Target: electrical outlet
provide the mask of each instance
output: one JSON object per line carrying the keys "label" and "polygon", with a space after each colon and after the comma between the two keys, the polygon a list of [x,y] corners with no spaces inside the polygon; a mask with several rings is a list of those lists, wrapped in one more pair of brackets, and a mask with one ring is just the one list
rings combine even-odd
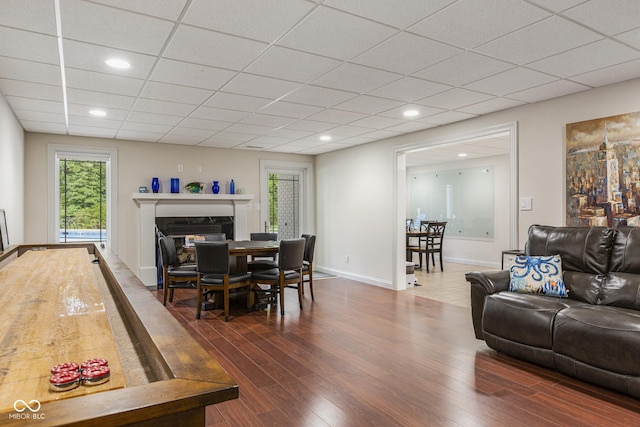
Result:
{"label": "electrical outlet", "polygon": [[532,209],[532,198],[530,197],[524,197],[520,198],[520,210],[523,211],[531,211]]}
{"label": "electrical outlet", "polygon": [[177,166],[178,172],[183,172],[183,166],[182,164],[178,164],[178,168]]}
{"label": "electrical outlet", "polygon": [[345,255],[345,263],[349,263],[349,255]]}

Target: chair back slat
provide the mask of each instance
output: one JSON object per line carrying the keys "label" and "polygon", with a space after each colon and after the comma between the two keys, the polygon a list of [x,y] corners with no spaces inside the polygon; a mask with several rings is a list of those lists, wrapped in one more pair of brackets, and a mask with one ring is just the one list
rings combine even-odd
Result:
{"label": "chair back slat", "polygon": [[229,258],[229,243],[226,241],[222,242],[199,242],[195,243],[196,258],[197,272],[203,274],[229,274],[230,269]]}
{"label": "chair back slat", "polygon": [[278,239],[278,233],[268,233],[259,232],[255,233],[250,233],[250,240],[259,241],[277,241]]}
{"label": "chair back slat", "polygon": [[279,252],[279,267],[281,271],[294,270],[301,270],[303,265],[305,244],[306,239],[302,238],[297,239],[284,239],[280,241]]}

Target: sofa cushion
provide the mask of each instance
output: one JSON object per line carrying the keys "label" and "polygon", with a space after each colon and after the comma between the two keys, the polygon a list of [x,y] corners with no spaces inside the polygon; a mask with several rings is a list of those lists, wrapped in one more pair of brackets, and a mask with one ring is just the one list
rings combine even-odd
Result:
{"label": "sofa cushion", "polygon": [[567,292],[563,281],[562,268],[562,262],[560,256],[555,255],[553,256],[517,256],[513,264],[510,268],[510,283],[509,290],[515,292],[567,297]]}
{"label": "sofa cushion", "polygon": [[605,227],[559,227],[532,225],[529,229],[529,234],[526,246],[526,255],[548,256],[558,254],[562,257],[564,271],[577,271],[595,274],[603,274],[607,272],[609,261],[609,256],[616,230]]}
{"label": "sofa cushion", "polygon": [[603,284],[600,296],[600,304],[626,308],[631,309],[640,310],[640,274],[613,272],[608,275]]}
{"label": "sofa cushion", "polygon": [[640,227],[635,227],[623,226],[617,228],[611,252],[610,272],[619,272],[640,274]]}
{"label": "sofa cushion", "polygon": [[565,284],[570,298],[592,304],[598,303],[603,279],[605,278],[605,275],[597,275],[589,273],[570,271],[564,271],[563,275]]}
{"label": "sofa cushion", "polygon": [[566,308],[557,314],[553,342],[553,348],[554,352],[587,365],[624,375],[640,376],[640,364],[637,359],[640,352],[640,312],[628,309],[604,306],[583,305]]}
{"label": "sofa cushion", "polygon": [[568,299],[526,294],[521,294],[510,292],[501,292],[486,297],[482,320],[482,328],[484,332],[515,342],[541,348],[552,349],[553,327],[556,314],[561,310],[571,306],[576,306],[584,303]]}

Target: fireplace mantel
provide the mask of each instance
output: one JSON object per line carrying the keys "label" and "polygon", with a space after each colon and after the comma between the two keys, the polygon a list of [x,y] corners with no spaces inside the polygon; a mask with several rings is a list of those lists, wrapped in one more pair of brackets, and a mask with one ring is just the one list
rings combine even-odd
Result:
{"label": "fireplace mantel", "polygon": [[155,288],[157,284],[155,217],[183,216],[234,216],[234,235],[236,240],[248,239],[248,227],[247,220],[248,204],[255,196],[244,194],[202,194],[180,193],[134,193],[132,198],[138,204],[140,217],[140,252],[139,277],[147,287]]}

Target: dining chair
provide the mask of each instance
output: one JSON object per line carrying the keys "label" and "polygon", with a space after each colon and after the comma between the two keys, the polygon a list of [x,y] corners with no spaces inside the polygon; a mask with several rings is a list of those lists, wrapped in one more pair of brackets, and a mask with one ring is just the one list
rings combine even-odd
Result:
{"label": "dining chair", "polygon": [[428,222],[426,229],[427,234],[425,248],[424,252],[426,260],[426,271],[429,272],[429,255],[431,255],[431,261],[435,269],[435,262],[434,255],[439,253],[439,259],[441,270],[443,272],[443,267],[442,250],[445,230],[447,223],[446,221],[442,222]]}
{"label": "dining chair", "polygon": [[207,241],[226,241],[226,234],[224,233],[211,233],[209,234],[205,234],[203,235],[205,243]]}
{"label": "dining chair", "polygon": [[284,290],[286,286],[298,289],[298,297],[300,308],[303,309],[302,300],[302,271],[304,260],[305,238],[298,239],[284,239],[280,241],[279,248],[279,255],[278,268],[263,270],[252,272],[252,281],[255,286],[259,286],[260,284],[269,285],[268,289],[261,289],[262,292],[273,295],[279,293],[281,316],[284,316]]}
{"label": "dining chair", "polygon": [[[304,278],[308,275],[308,279],[311,295],[312,300],[314,300],[313,285],[313,263],[315,247],[316,235],[302,234],[302,236],[305,240],[305,245],[304,252],[302,273],[303,275],[303,285],[305,281]],[[304,295],[304,286],[301,293]]]}
{"label": "dining chair", "polygon": [[175,288],[196,288],[197,275],[195,265],[181,265],[177,256],[177,252],[174,239],[169,236],[163,236],[158,239],[158,243],[160,247],[160,253],[163,275],[163,303],[166,307],[167,299],[172,303]]}
{"label": "dining chair", "polygon": [[[247,264],[248,271],[256,271],[270,269],[278,267],[277,256],[266,256],[256,257],[251,256],[251,260]],[[278,241],[278,233],[257,232],[259,233],[250,233],[250,240],[259,241]]]}
{"label": "dining chair", "polygon": [[205,292],[222,292],[223,296],[224,314],[225,323],[229,320],[229,307],[230,291],[236,289],[246,288],[247,300],[247,307],[253,306],[253,296],[251,274],[236,274],[230,273],[230,266],[229,243],[225,241],[223,242],[199,242],[195,244],[196,258],[198,299],[196,311],[196,319],[200,319],[203,296]]}

